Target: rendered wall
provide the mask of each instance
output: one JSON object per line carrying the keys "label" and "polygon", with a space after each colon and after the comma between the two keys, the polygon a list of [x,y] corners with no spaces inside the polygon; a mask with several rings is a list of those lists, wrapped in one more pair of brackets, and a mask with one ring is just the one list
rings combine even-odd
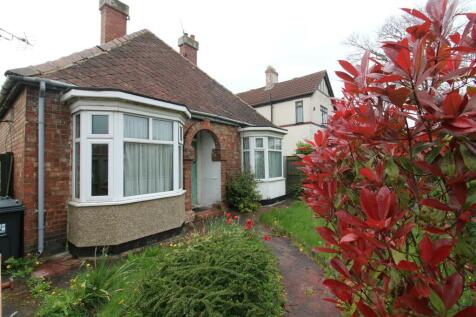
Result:
{"label": "rendered wall", "polygon": [[77,247],[106,246],[117,245],[180,227],[185,222],[185,199],[183,194],[178,196],[127,204],[110,206],[81,207],[69,206],[68,215],[68,240]]}

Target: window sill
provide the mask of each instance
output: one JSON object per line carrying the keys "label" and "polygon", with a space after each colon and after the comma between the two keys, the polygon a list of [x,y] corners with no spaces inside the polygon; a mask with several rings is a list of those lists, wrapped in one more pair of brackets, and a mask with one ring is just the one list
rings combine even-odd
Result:
{"label": "window sill", "polygon": [[96,201],[82,202],[75,200],[69,201],[69,205],[77,207],[82,207],[105,206],[110,206],[127,204],[145,201],[154,200],[165,198],[174,197],[183,195],[187,191],[183,190],[161,193],[144,195],[128,197],[124,198],[120,200],[110,201]]}
{"label": "window sill", "polygon": [[283,177],[274,177],[276,178],[262,179],[257,180],[258,183],[263,183],[272,182],[285,180],[285,178]]}

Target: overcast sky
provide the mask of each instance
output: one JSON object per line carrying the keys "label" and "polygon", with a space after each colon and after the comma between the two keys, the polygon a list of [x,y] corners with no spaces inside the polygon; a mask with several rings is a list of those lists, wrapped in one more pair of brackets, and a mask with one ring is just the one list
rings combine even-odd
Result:
{"label": "overcast sky", "polygon": [[[226,87],[236,93],[264,85],[266,65],[273,65],[277,70],[281,81],[326,69],[330,75],[334,91],[339,92],[341,86],[333,71],[339,68],[336,60],[346,58],[351,49],[342,43],[353,32],[372,34],[388,16],[399,14],[402,7],[420,7],[425,1],[419,0],[339,0],[321,1],[237,0],[233,1],[189,0],[158,1],[140,0],[123,0],[130,8],[129,33],[147,28],[171,46],[177,49],[177,40],[182,31],[181,23],[187,33],[195,35],[200,44],[198,55],[198,66]],[[4,81],[3,74],[7,69],[32,65],[55,59],[98,44],[100,31],[100,17],[97,0],[17,0],[0,2],[0,27],[18,35],[26,34],[34,46],[28,46],[16,41],[10,41],[0,38],[0,84]]]}

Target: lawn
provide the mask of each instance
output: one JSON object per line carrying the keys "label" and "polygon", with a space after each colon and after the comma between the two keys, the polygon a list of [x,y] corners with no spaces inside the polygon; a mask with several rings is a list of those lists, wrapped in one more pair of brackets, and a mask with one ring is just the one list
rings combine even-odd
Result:
{"label": "lawn", "polygon": [[311,252],[312,248],[325,245],[324,243],[316,231],[315,228],[319,226],[324,226],[325,224],[324,220],[315,218],[313,213],[307,205],[302,201],[299,200],[294,202],[290,206],[275,208],[262,214],[260,218],[260,221],[272,229],[276,233],[285,235],[289,237],[297,244],[301,251],[305,252],[308,254],[312,255],[319,264],[325,268],[331,255],[322,253],[314,254]]}
{"label": "lawn", "polygon": [[205,316],[283,316],[284,299],[280,276],[273,256],[264,244],[260,235],[252,231],[247,231],[237,224],[228,225],[221,221],[210,225],[205,232],[196,232],[177,242],[166,245],[151,247],[140,253],[131,255],[127,259],[113,262],[102,259],[82,273],[72,279],[70,288],[66,289],[55,288],[45,296],[38,312],[38,316]]}

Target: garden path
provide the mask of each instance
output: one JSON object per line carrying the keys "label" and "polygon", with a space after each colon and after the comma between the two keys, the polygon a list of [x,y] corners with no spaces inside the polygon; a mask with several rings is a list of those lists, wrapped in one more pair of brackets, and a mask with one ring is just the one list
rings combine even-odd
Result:
{"label": "garden path", "polygon": [[[327,297],[333,297],[322,283],[325,278],[321,269],[308,256],[303,253],[286,237],[272,236],[270,240],[265,241],[270,247],[277,259],[279,268],[283,277],[283,283],[286,294],[286,309],[288,317],[308,317],[313,316],[318,317],[323,316],[328,317],[341,316],[333,304],[322,300]],[[268,228],[260,226],[260,229],[266,234],[271,234]]]}

